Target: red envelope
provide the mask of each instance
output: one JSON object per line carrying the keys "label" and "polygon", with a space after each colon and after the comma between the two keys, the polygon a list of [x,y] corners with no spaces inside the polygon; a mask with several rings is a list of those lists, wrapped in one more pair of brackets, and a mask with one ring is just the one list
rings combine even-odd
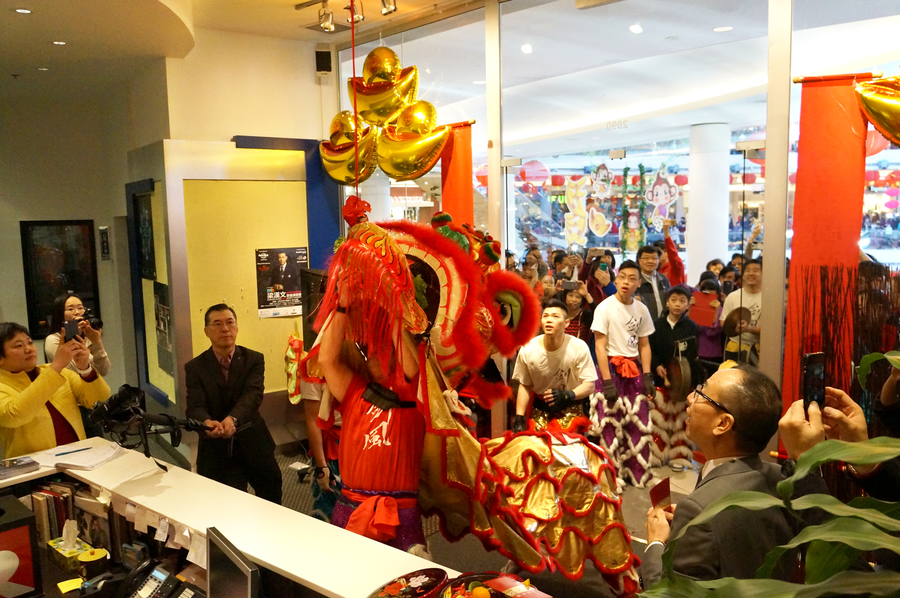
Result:
{"label": "red envelope", "polygon": [[670,506],[671,504],[670,478],[662,478],[660,482],[650,489],[649,493],[652,505],[655,508],[664,508]]}

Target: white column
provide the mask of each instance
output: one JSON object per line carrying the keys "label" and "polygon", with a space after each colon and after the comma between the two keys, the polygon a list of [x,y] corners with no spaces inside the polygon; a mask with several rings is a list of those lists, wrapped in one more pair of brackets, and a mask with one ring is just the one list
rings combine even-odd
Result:
{"label": "white column", "polygon": [[762,300],[765,307],[760,317],[761,339],[759,369],[782,387],[783,372],[785,266],[788,195],[788,178],[791,77],[792,27],[792,0],[770,0],[768,8],[768,63],[765,209],[763,253],[766,257],[762,280]]}
{"label": "white column", "polygon": [[689,284],[696,284],[708,261],[717,258],[727,262],[730,255],[728,244],[729,193],[728,186],[729,174],[730,128],[724,122],[693,125],[690,133],[689,194],[687,200],[688,215],[686,232],[688,267],[687,279]]}
{"label": "white column", "polygon": [[[508,235],[516,233],[514,228],[508,231],[504,226],[505,192],[505,179],[502,166],[502,89],[500,7],[500,0],[485,0],[485,62],[488,144],[488,230],[495,238],[499,238],[504,249],[508,248]],[[507,428],[507,410],[505,401],[497,401],[491,410],[491,437],[501,436]]]}

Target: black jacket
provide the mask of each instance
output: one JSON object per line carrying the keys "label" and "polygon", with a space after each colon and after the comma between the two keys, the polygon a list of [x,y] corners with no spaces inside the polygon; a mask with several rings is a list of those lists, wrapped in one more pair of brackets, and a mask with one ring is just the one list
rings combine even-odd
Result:
{"label": "black jacket", "polygon": [[[640,296],[642,301],[648,308],[651,314],[651,318],[655,320],[663,314],[658,312],[652,284],[644,278],[643,272],[640,275],[642,283],[635,293]],[[655,279],[659,290],[660,300],[664,309],[666,304],[665,294],[671,288],[671,284],[666,277],[657,271],[653,276]]]}
{"label": "black jacket", "polygon": [[[676,342],[688,340],[682,345],[681,356],[689,360],[693,366],[697,359],[700,329],[698,325],[684,314],[673,329],[670,325],[665,315],[654,320],[655,331],[649,338],[652,358],[651,371],[656,379],[656,368],[660,365],[667,366],[672,358],[676,356]],[[663,381],[657,379],[658,384]]]}

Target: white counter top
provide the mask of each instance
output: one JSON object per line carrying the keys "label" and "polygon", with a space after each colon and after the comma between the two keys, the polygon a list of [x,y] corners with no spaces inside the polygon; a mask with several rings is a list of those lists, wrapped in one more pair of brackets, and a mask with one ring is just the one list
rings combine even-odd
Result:
{"label": "white counter top", "polygon": [[[161,470],[153,460],[136,451],[128,451],[124,455],[91,471],[67,470],[69,475],[95,488],[107,489],[113,496],[113,505],[121,512],[120,505],[126,501],[167,518],[171,525],[178,523],[204,533],[207,527],[215,527],[255,562],[326,596],[352,598],[364,598],[381,585],[400,575],[420,569],[440,566],[284,507],[279,506],[167,463],[168,473]],[[43,469],[4,481],[0,487],[34,479],[54,473],[53,467]],[[102,445],[106,440],[93,438],[66,446],[73,448]],[[460,573],[442,566],[451,578]]]}

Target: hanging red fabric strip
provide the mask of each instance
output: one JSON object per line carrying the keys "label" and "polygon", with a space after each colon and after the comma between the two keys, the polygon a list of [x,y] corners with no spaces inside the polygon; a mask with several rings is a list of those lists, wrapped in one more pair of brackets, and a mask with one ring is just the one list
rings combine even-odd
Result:
{"label": "hanging red fabric strip", "polygon": [[[801,360],[803,353],[824,351],[831,356],[827,379],[837,384],[851,368],[850,362],[853,345],[853,316],[844,319],[838,331],[826,329],[834,324],[834,318],[827,324],[825,315],[839,309],[853,315],[857,293],[839,293],[834,289],[821,289],[821,279],[840,275],[841,269],[852,269],[858,265],[858,241],[861,229],[865,170],[865,147],[867,123],[858,105],[854,89],[857,82],[871,78],[869,74],[803,81],[798,162],[793,218],[792,254],[788,295],[782,394],[785,408],[800,397]],[[832,344],[837,337],[839,346],[823,347],[826,336]],[[777,256],[765,256],[769,261]]]}
{"label": "hanging red fabric strip", "polygon": [[451,130],[450,136],[441,156],[441,169],[442,189],[441,196],[442,210],[450,214],[454,222],[461,223],[470,223],[477,226],[474,217],[473,192],[473,174],[471,140],[471,125],[467,123],[460,126],[454,126]]}

